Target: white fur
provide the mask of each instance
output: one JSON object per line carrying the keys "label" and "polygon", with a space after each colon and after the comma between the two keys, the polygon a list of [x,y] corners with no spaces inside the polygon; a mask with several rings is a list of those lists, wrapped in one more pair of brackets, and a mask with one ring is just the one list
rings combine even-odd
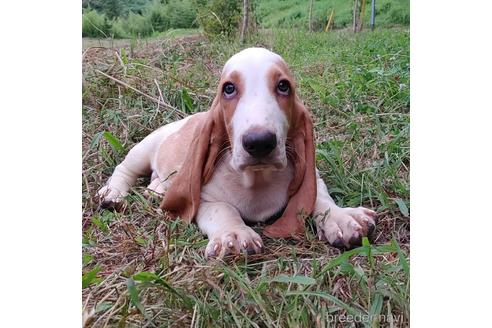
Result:
{"label": "white fur", "polygon": [[166,125],[154,131],[131,149],[125,158],[125,160],[116,167],[106,186],[105,186],[98,191],[98,196],[107,201],[117,203],[122,201],[123,197],[127,195],[129,190],[134,184],[138,177],[152,173],[152,181],[148,188],[152,191],[162,194],[165,190],[165,186],[162,182],[167,177],[162,177],[162,179],[157,178],[155,174],[158,166],[157,159],[157,151],[160,145],[171,135],[179,131],[190,118],[192,116]]}

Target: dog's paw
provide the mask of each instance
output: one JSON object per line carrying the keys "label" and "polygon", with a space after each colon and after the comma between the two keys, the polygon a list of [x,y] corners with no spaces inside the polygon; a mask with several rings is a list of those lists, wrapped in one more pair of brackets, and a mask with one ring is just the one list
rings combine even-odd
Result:
{"label": "dog's paw", "polygon": [[116,189],[113,189],[106,185],[97,192],[96,197],[100,205],[100,208],[105,209],[114,209],[118,210],[121,206],[123,202],[125,194],[122,193]]}
{"label": "dog's paw", "polygon": [[207,259],[216,257],[219,258],[230,255],[235,255],[243,253],[248,255],[262,253],[264,246],[261,237],[252,229],[245,225],[243,226],[233,227],[225,229],[211,237],[209,242],[205,250],[205,255]]}
{"label": "dog's paw", "polygon": [[327,217],[318,221],[317,222],[318,239],[327,241],[333,246],[344,249],[349,249],[362,245],[362,237],[371,237],[375,228],[375,224],[376,212],[362,207],[356,208],[339,208],[329,213]]}

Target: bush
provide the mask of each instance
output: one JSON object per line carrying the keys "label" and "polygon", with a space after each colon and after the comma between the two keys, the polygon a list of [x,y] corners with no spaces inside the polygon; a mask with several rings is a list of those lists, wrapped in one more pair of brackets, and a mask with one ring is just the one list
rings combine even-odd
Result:
{"label": "bush", "polygon": [[209,1],[203,0],[194,0],[198,9],[197,16],[198,23],[203,30],[206,36],[210,38],[214,38],[220,36],[230,37],[236,35],[239,28],[239,24],[241,20],[241,12],[240,1],[236,0],[213,0]]}
{"label": "bush", "polygon": [[152,26],[154,32],[161,32],[166,30],[169,28],[170,24],[166,6],[155,0],[153,3],[146,7],[145,14],[148,18]]}
{"label": "bush", "polygon": [[82,27],[82,37],[111,37],[111,23],[104,14],[100,14],[94,10],[86,10],[83,12]]}
{"label": "bush", "polygon": [[104,12],[107,16],[111,20],[115,19],[121,15],[123,10],[121,1],[119,0],[106,0],[103,2],[104,6]]}
{"label": "bush", "polygon": [[392,3],[390,2],[385,2],[387,3],[384,3],[379,7],[380,8],[376,7],[376,15],[378,15],[386,13],[391,9]]}
{"label": "bush", "polygon": [[166,8],[167,14],[170,24],[170,28],[185,28],[196,27],[196,9],[193,8],[191,1],[173,1],[168,4]]}
{"label": "bush", "polygon": [[[120,38],[145,37],[174,28],[189,28],[197,26],[196,14],[196,10],[191,0],[171,0],[164,3],[158,0],[149,3],[139,12],[131,10],[122,15],[111,20],[108,17],[109,13],[105,13],[106,8],[112,8],[117,6],[110,7],[109,4],[118,4],[125,3],[121,0],[116,0],[101,4],[99,11],[90,9],[86,9],[83,14],[83,37],[111,37]],[[94,2],[94,4],[99,4],[99,2]],[[114,8],[113,12],[117,12]],[[227,18],[223,19],[227,22]]]}
{"label": "bush", "polygon": [[390,23],[396,24],[407,25],[410,23],[410,18],[409,13],[402,10],[396,9],[394,9],[390,11],[389,18]]}
{"label": "bush", "polygon": [[142,37],[151,36],[153,33],[153,27],[149,16],[144,16],[130,12],[126,21],[126,29],[127,33],[133,36],[138,36]]}
{"label": "bush", "polygon": [[111,33],[114,38],[130,38],[131,36],[128,31],[126,20],[122,19],[123,18],[119,18],[112,22]]}

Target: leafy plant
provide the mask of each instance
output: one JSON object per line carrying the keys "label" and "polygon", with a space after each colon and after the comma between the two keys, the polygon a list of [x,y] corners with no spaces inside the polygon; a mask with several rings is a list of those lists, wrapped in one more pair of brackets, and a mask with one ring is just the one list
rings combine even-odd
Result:
{"label": "leafy plant", "polygon": [[83,274],[82,279],[82,287],[83,289],[88,287],[89,285],[93,284],[97,284],[101,282],[102,280],[101,278],[97,277],[97,275],[101,270],[102,269],[98,266],[95,267],[95,268]]}
{"label": "leafy plant", "polygon": [[240,2],[235,0],[213,0],[209,1],[199,0],[195,0],[198,10],[197,19],[206,36],[210,38],[223,37],[229,38],[237,34],[241,17],[241,13]]}
{"label": "leafy plant", "polygon": [[82,37],[103,37],[105,38],[111,36],[111,24],[105,15],[101,14],[94,10],[87,10],[83,12],[82,23]]}

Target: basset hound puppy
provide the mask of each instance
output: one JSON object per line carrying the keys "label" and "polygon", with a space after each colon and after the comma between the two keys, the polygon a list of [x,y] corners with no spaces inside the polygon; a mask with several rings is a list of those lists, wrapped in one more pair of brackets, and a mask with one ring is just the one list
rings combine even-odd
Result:
{"label": "basset hound puppy", "polygon": [[139,176],[151,174],[150,190],[164,196],[160,207],[174,217],[179,217],[189,223],[194,220],[209,240],[205,253],[207,258],[242,253],[260,253],[263,249],[262,237],[245,223],[264,222],[276,216],[280,216],[274,223],[265,227],[262,234],[269,237],[299,238],[304,232],[306,216],[313,215],[317,228],[318,237],[337,247],[350,248],[360,244],[362,237],[370,235],[375,227],[375,212],[365,208],[343,208],[336,206],[315,166],[315,148],[312,119],[296,93],[296,86],[288,66],[280,56],[264,48],[248,48],[232,56],[225,64],[211,109],[161,127],[132,148],[122,163],[117,166],[107,184],[97,192],[103,205],[114,205],[121,202]]}

